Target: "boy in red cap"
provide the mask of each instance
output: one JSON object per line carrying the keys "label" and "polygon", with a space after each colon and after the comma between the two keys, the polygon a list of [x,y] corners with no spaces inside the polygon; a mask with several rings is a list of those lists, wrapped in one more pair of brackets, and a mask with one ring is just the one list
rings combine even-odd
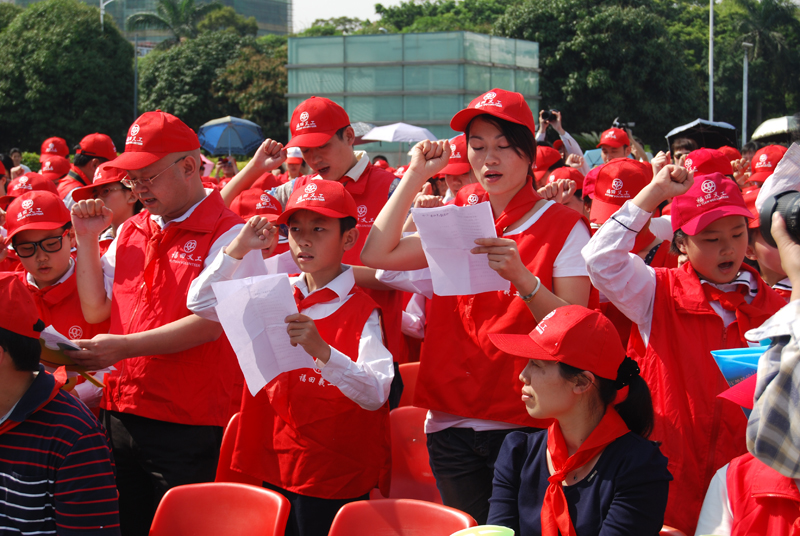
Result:
{"label": "boy in red cap", "polygon": [[0,517],[0,530],[5,534],[73,534],[120,535],[113,461],[103,428],[81,402],[61,390],[65,379],[62,375],[53,376],[45,372],[39,361],[41,350],[38,335],[45,327],[27,290],[14,274],[0,274],[0,295],[5,306],[0,311],[0,495],[3,499]]}
{"label": "boy in red cap", "polygon": [[18,177],[10,182],[7,189],[7,194],[0,198],[0,208],[5,210],[9,203],[18,197],[26,193],[33,191],[48,191],[57,195],[57,189],[54,182],[37,173],[31,172]]}
{"label": "boy in red cap", "polygon": [[[653,395],[656,418],[652,439],[662,442],[662,449],[670,461],[669,468],[674,478],[664,523],[693,534],[705,490],[715,470],[745,451],[746,420],[740,410],[715,398],[728,385],[709,351],[748,346],[743,333],[761,324],[786,303],[743,261],[747,248],[747,220],[751,216],[735,182],[718,173],[699,176],[696,182],[685,168],[668,165],[632,200],[625,203],[595,235],[583,252],[593,284],[635,324],[627,353],[636,358]],[[661,202],[672,197],[673,247],[689,260],[679,268],[651,268],[640,258],[629,253],[638,234]]]}
{"label": "boy in red cap", "polygon": [[614,159],[621,158],[627,158],[631,153],[631,145],[627,134],[624,129],[616,128],[610,128],[602,133],[597,147],[601,149],[602,162],[607,163]]}
{"label": "boy in red cap", "polygon": [[78,145],[74,147],[75,155],[71,168],[67,176],[58,183],[59,192],[67,207],[71,208],[74,203],[70,194],[75,189],[91,184],[92,178],[100,164],[113,160],[117,157],[116,149],[112,140],[107,134],[95,133],[84,137]]}
{"label": "boy in red cap", "polygon": [[45,140],[41,145],[40,158],[41,163],[45,157],[56,155],[69,159],[69,149],[65,139],[58,137],[52,137]]}
{"label": "boy in red cap", "polygon": [[445,204],[452,204],[458,192],[463,185],[476,183],[471,167],[467,158],[467,147],[465,135],[462,134],[452,139],[450,143],[451,147],[451,152],[448,164],[439,172],[444,175],[448,190],[442,201]]}
{"label": "boy in red cap", "polygon": [[733,179],[733,169],[730,160],[721,152],[715,149],[704,148],[700,148],[689,153],[684,160],[683,165],[688,171],[693,173],[695,177],[712,173],[719,173]]}
{"label": "boy in red cap", "polygon": [[[239,432],[233,453],[232,468],[263,480],[266,487],[284,494],[293,505],[285,534],[293,536],[326,536],[338,508],[351,501],[368,499],[370,490],[379,486],[388,493],[389,459],[388,397],[394,373],[391,354],[383,345],[379,306],[356,285],[352,268],[342,264],[343,255],[358,243],[357,205],[345,187],[333,181],[314,181],[293,192],[277,224],[288,226],[291,253],[304,273],[290,278],[300,313],[287,317],[289,339],[315,358],[317,369],[302,369],[281,374],[254,397],[245,389]],[[266,218],[254,217],[192,286],[207,286],[230,277],[245,254],[268,244],[278,228]],[[197,314],[216,319],[215,299],[202,303],[189,303]]]}
{"label": "boy in red cap", "polygon": [[[273,222],[277,221],[282,212],[280,203],[272,196],[263,190],[256,188],[252,188],[242,193],[235,199],[231,205],[231,210],[247,221],[256,216],[263,216],[266,221]],[[264,259],[271,257],[272,255],[282,253],[289,250],[288,242],[284,242],[280,243],[279,236],[276,232],[271,238],[269,244],[260,250]]]}
{"label": "boy in red cap", "polygon": [[41,168],[39,173],[47,179],[52,181],[53,183],[57,183],[69,173],[71,168],[70,163],[68,159],[57,155],[50,155],[41,157]]}
{"label": "boy in red cap", "polygon": [[776,167],[787,151],[787,148],[779,145],[769,145],[757,151],[752,159],[750,168],[752,172],[747,182],[748,185],[761,186],[768,177],[772,175]]}
{"label": "boy in red cap", "polygon": [[[293,191],[302,188],[311,181],[321,179],[341,182],[352,195],[358,208],[359,240],[355,247],[345,253],[344,262],[355,267],[356,282],[380,305],[383,312],[387,338],[387,345],[398,363],[407,360],[407,349],[400,331],[402,314],[402,293],[389,288],[375,279],[375,270],[364,266],[360,258],[361,250],[375,219],[399,183],[399,179],[389,172],[373,165],[364,151],[353,151],[355,134],[346,111],[334,101],[320,97],[311,97],[303,102],[293,111],[290,126],[292,138],[285,148],[299,147],[306,163],[314,174],[295,179],[277,187],[271,192],[284,206]],[[262,174],[278,167],[287,156],[283,146],[271,140],[266,140],[253,158],[222,192],[223,199],[231,199],[247,188]]]}
{"label": "boy in red cap", "polygon": [[[75,341],[82,350],[68,353],[74,361],[95,370],[115,365],[117,369],[106,376],[102,418],[109,432],[117,465],[121,523],[125,534],[147,534],[157,505],[166,490],[178,484],[213,481],[224,426],[228,423],[234,388],[241,375],[232,350],[219,325],[191,314],[185,300],[190,283],[243,226],[241,219],[226,208],[216,190],[204,190],[200,176],[201,162],[198,135],[176,117],[160,111],[143,113],[129,129],[125,152],[114,161],[114,167],[128,172],[122,183],[133,191],[146,209],[122,224],[113,243],[101,259],[98,238],[114,219],[102,199],[81,200],[71,208],[78,245],[78,288],[85,317],[95,323],[111,318],[110,334]],[[264,264],[257,252],[244,261]]]}

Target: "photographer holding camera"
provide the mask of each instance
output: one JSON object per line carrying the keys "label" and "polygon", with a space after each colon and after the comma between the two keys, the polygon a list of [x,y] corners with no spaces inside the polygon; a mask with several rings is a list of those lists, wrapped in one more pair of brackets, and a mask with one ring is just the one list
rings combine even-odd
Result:
{"label": "photographer holding camera", "polygon": [[[575,167],[585,176],[590,169],[588,164],[583,159],[583,153],[577,141],[568,133],[562,128],[562,112],[554,110],[540,110],[539,115],[539,127],[536,136],[536,141],[541,142],[546,140],[546,133],[548,126],[552,127],[559,135],[564,145],[566,152],[565,160],[569,166]],[[581,165],[572,165],[578,163]]]}

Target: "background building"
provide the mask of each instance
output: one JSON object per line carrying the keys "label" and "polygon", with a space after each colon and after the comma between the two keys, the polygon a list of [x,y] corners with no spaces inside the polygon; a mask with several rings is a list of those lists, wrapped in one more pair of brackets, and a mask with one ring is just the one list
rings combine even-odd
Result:
{"label": "background building", "polygon": [[[369,122],[377,126],[401,122],[427,127],[439,138],[450,138],[458,134],[450,129],[449,122],[453,115],[476,97],[492,88],[499,88],[523,93],[535,116],[538,112],[539,88],[539,74],[538,43],[465,32],[442,32],[438,33],[361,35],[324,37],[290,38],[288,42],[288,120],[298,104],[312,95],[327,97],[343,106],[353,122]],[[385,142],[358,146],[372,154],[384,154],[396,165],[400,151],[407,151],[409,146]]]}

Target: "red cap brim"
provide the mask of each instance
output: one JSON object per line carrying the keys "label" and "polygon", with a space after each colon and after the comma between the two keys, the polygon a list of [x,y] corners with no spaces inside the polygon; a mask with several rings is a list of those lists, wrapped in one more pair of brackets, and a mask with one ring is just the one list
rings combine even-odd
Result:
{"label": "red cap brim", "polygon": [[748,179],[748,181],[753,182],[761,183],[765,182],[767,178],[773,174],[773,171],[761,171],[752,174]]}
{"label": "red cap brim", "polygon": [[142,169],[158,161],[172,153],[171,152],[163,153],[137,152],[132,151],[123,153],[113,160],[108,166],[110,168],[120,169],[125,171]]}
{"label": "red cap brim", "polygon": [[302,164],[303,160],[302,158],[293,157],[289,157],[285,160],[286,164]]}
{"label": "red cap brim", "polygon": [[470,163],[452,163],[454,164],[449,164],[442,169],[439,173],[443,175],[462,175],[469,172],[471,168]]}
{"label": "red cap brim", "polygon": [[516,118],[509,115],[496,113],[490,113],[494,110],[490,108],[466,108],[456,113],[451,120],[450,125],[452,129],[458,132],[464,132],[471,120],[480,115],[491,115],[507,121],[527,126],[525,123]]}
{"label": "red cap brim", "polygon": [[590,214],[590,222],[600,224],[604,223],[615,213],[621,208],[621,206],[600,200],[595,197],[592,202]]}
{"label": "red cap brim", "polygon": [[595,147],[600,148],[604,145],[611,147],[616,148],[622,147],[626,145],[624,142],[611,138],[611,140],[609,140],[602,141]]}
{"label": "red cap brim", "polygon": [[348,217],[351,215],[323,207],[296,207],[283,212],[277,220],[276,220],[278,224],[287,224],[291,215],[300,210],[307,210],[329,217],[338,219]]}
{"label": "red cap brim", "polygon": [[551,354],[546,351],[528,335],[524,334],[488,334],[490,341],[500,350],[504,353],[525,358],[549,361],[557,361]]}
{"label": "red cap brim", "polygon": [[285,146],[287,148],[291,147],[310,148],[318,147],[323,145],[326,143],[335,135],[336,131],[323,132],[319,132],[295,135]]}
{"label": "red cap brim", "polygon": [[745,408],[752,410],[754,405],[754,399],[757,380],[757,374],[750,375],[751,376],[717,395],[718,398],[723,398],[731,401]]}
{"label": "red cap brim", "polygon": [[738,215],[743,216],[749,221],[753,217],[751,212],[747,208],[729,205],[717,208],[702,214],[683,224],[680,228],[685,233],[691,236],[698,234],[710,224],[719,219],[724,217]]}
{"label": "red cap brim", "polygon": [[54,182],[57,181],[62,178],[68,174],[68,170],[66,173],[60,174],[62,173],[52,172],[46,172],[40,171],[40,174],[46,179]]}
{"label": "red cap brim", "polygon": [[13,231],[8,234],[7,238],[10,239],[17,234],[23,231],[30,230],[52,230],[60,228],[69,223],[69,219],[68,221],[62,222],[42,221],[24,225],[14,229]]}

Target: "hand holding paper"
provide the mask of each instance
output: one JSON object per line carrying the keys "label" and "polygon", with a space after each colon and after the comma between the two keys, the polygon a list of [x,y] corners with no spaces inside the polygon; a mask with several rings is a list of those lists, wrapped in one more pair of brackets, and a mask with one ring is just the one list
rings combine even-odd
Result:
{"label": "hand holding paper", "polygon": [[452,205],[429,209],[412,209],[412,214],[419,233],[425,255],[431,271],[434,292],[440,296],[477,294],[484,292],[510,290],[510,283],[491,268],[485,255],[471,253],[476,239],[489,238],[497,238],[490,203],[480,203],[476,205],[459,207]]}

